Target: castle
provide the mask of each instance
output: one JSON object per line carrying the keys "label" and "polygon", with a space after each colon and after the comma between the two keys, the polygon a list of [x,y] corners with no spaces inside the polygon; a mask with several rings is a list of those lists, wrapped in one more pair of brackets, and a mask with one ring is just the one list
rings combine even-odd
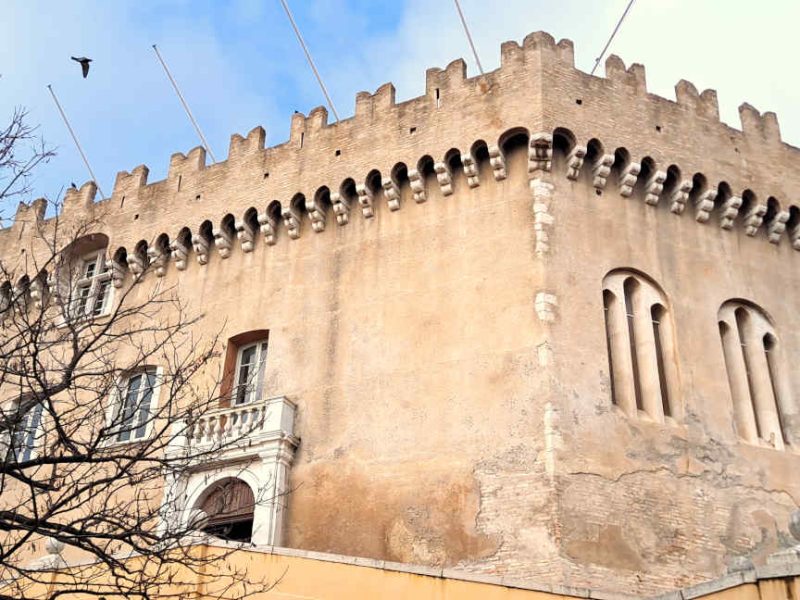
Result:
{"label": "castle", "polygon": [[[98,203],[92,181],[67,192],[58,223],[98,222],[84,249],[97,266],[88,276],[85,309],[100,314],[148,267],[162,281],[205,314],[204,329],[224,328],[229,365],[259,371],[259,386],[201,422],[195,444],[219,435],[221,416],[260,410],[269,416],[250,447],[208,475],[201,469],[172,484],[192,507],[215,479],[240,478],[255,494],[264,485],[289,494],[252,514],[252,543],[466,572],[481,578],[648,596],[723,577],[745,561],[761,569],[772,555],[798,542],[789,535],[789,519],[800,503],[800,319],[800,202],[800,150],[781,142],[776,115],[741,105],[741,131],[720,122],[716,94],[681,80],[674,101],[647,93],[644,67],[609,57],[604,79],[575,69],[572,42],[534,32],[522,42],[504,42],[500,69],[468,79],[463,59],[427,72],[425,95],[397,104],[391,83],[357,97],[354,117],[330,125],[322,107],[293,116],[289,141],[267,148],[263,128],[232,137],[227,161],[207,166],[203,147],[172,155],[166,180],[150,183],[145,165],[118,174],[111,198]],[[0,262],[21,277],[3,290],[29,287],[32,299],[42,298],[48,274],[30,271],[41,237],[56,221],[45,218],[45,201],[20,206],[12,226],[0,232]]]}

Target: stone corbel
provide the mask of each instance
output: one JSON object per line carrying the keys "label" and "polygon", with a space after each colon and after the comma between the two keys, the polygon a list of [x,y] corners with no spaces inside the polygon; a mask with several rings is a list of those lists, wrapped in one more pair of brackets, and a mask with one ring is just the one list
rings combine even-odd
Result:
{"label": "stone corbel", "polygon": [[529,175],[534,176],[539,171],[550,172],[552,165],[552,135],[548,133],[537,133],[532,135],[529,142],[528,157],[528,169]]}
{"label": "stone corbel", "polygon": [[645,185],[645,203],[652,206],[656,206],[659,201],[667,175],[665,172],[657,170],[649,177]]}
{"label": "stone corbel", "polygon": [[201,234],[193,234],[192,241],[193,247],[197,261],[201,265],[206,265],[208,261],[209,249],[209,243]]}
{"label": "stone corbel", "polygon": [[138,279],[144,271],[147,265],[145,264],[143,259],[135,253],[131,253],[131,254],[127,256],[127,261],[129,269],[133,275],[134,279]]}
{"label": "stone corbel", "polygon": [[170,241],[170,248],[173,260],[177,269],[181,271],[187,269],[188,249],[182,242],[177,239]]}
{"label": "stone corbel", "polygon": [[325,207],[313,199],[308,199],[306,202],[306,208],[310,218],[313,231],[318,233],[324,231],[326,224],[326,212]]}
{"label": "stone corbel", "polygon": [[30,297],[34,304],[34,307],[38,310],[42,309],[44,302],[45,286],[39,277],[37,277],[31,282],[29,290]]}
{"label": "stone corbel", "polygon": [[734,221],[738,216],[742,203],[742,198],[737,196],[730,196],[722,205],[722,212],[720,218],[720,227],[725,230],[729,230],[733,228]]}
{"label": "stone corbel", "polygon": [[364,184],[356,184],[356,191],[359,204],[361,207],[362,213],[365,218],[370,218],[374,217],[374,211],[373,207],[374,197],[372,190]]}
{"label": "stone corbel", "polygon": [[348,199],[337,192],[331,194],[332,207],[337,220],[338,225],[346,225],[349,221],[350,204]]}
{"label": "stone corbel", "polygon": [[468,152],[460,154],[464,172],[467,178],[467,183],[470,188],[474,188],[479,186],[479,176],[478,165],[471,153]]}
{"label": "stone corbel", "polygon": [[277,220],[267,213],[262,213],[257,216],[260,229],[265,239],[265,243],[268,245],[275,245],[277,238]]}
{"label": "stone corbel", "polygon": [[410,169],[408,173],[410,185],[415,202],[422,203],[427,200],[424,184],[424,179],[417,169]]}
{"label": "stone corbel", "polygon": [[443,162],[438,162],[434,164],[434,170],[443,196],[448,196],[453,194],[452,175],[449,166]]}
{"label": "stone corbel", "polygon": [[800,251],[800,221],[791,228],[789,233],[793,249]]}
{"label": "stone corbel", "polygon": [[619,192],[622,197],[630,197],[637,182],[641,167],[640,163],[631,162],[620,172],[619,183]]}
{"label": "stone corbel", "polygon": [[610,175],[612,165],[615,159],[614,155],[610,154],[605,154],[599,156],[592,166],[593,186],[599,190],[603,190],[606,185],[608,176]]}
{"label": "stone corbel", "polygon": [[693,183],[691,180],[683,180],[672,193],[670,197],[670,211],[675,214],[683,214]]}
{"label": "stone corbel", "polygon": [[490,164],[492,168],[494,177],[496,181],[500,181],[506,179],[507,175],[505,159],[502,152],[498,146],[492,146],[488,148]]}
{"label": "stone corbel", "polygon": [[389,209],[392,211],[396,211],[400,209],[400,205],[401,199],[399,186],[390,178],[383,178],[382,185]]}
{"label": "stone corbel", "polygon": [[212,232],[214,237],[214,243],[222,259],[227,259],[231,253],[233,245],[233,241],[229,232],[221,228],[214,228]]}
{"label": "stone corbel", "polygon": [[703,192],[697,199],[695,206],[696,208],[695,221],[702,223],[709,221],[711,211],[714,209],[714,204],[717,194],[717,189],[710,189]]}
{"label": "stone corbel", "polygon": [[152,246],[147,249],[147,254],[150,265],[152,265],[154,272],[157,277],[164,277],[166,270],[167,256],[161,249],[156,246]]}
{"label": "stone corbel", "polygon": [[237,220],[235,223],[236,234],[243,252],[253,252],[255,241],[255,232],[252,226],[246,220]]}
{"label": "stone corbel", "polygon": [[289,205],[282,208],[282,217],[288,234],[291,239],[298,239],[300,236],[300,215],[296,209],[293,206]]}
{"label": "stone corbel", "polygon": [[[58,299],[60,295],[58,283],[58,268],[55,271],[48,273],[46,284],[48,289],[49,296],[53,299]],[[114,287],[120,287],[122,283],[121,280],[118,286],[114,280],[114,267],[117,266],[115,261],[111,261],[112,269],[112,282],[114,283]]]}
{"label": "stone corbel", "polygon": [[768,241],[774,244],[778,244],[782,235],[786,229],[786,225],[790,217],[789,211],[779,211],[774,217],[768,225]]}
{"label": "stone corbel", "polygon": [[571,180],[577,180],[587,152],[587,147],[580,145],[576,145],[571,151],[567,157],[567,170],[566,177]]}
{"label": "stone corbel", "polygon": [[755,204],[744,217],[744,226],[746,235],[751,236],[755,236],[762,223],[767,211],[767,206],[762,204]]}

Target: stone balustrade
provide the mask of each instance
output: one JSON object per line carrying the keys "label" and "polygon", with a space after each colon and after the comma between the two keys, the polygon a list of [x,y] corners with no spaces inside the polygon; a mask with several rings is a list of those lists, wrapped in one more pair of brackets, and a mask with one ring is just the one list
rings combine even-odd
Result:
{"label": "stone balustrade", "polygon": [[285,397],[274,397],[257,402],[221,408],[201,416],[187,431],[187,440],[194,448],[227,450],[229,448],[249,447],[261,441],[278,437],[293,437],[293,426],[295,405]]}

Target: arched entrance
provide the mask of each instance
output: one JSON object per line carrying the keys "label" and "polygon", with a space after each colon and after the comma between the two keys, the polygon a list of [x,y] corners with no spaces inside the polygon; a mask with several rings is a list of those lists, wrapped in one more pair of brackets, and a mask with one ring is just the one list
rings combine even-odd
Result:
{"label": "arched entrance", "polygon": [[230,477],[215,482],[206,490],[198,501],[195,507],[207,515],[199,525],[199,529],[206,533],[222,539],[238,542],[250,542],[252,537],[255,501],[253,492],[249,485],[240,479],[234,477]]}

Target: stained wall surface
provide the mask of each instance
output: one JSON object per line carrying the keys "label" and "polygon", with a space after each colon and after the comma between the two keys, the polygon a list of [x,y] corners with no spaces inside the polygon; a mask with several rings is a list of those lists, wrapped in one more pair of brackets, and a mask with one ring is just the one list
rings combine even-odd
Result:
{"label": "stained wall surface", "polygon": [[[162,233],[175,243],[183,226],[197,236],[205,219],[217,230],[217,241],[150,255],[164,267],[164,276],[139,285],[175,286],[193,311],[206,314],[197,332],[233,334],[268,328],[267,394],[287,396],[299,406],[295,430],[302,440],[292,470],[286,540],[291,547],[421,564],[457,566],[481,573],[635,593],[663,591],[721,575],[736,556],[751,555],[757,561],[787,542],[786,523],[800,496],[796,444],[781,451],[744,444],[736,434],[716,315],[723,301],[739,297],[760,304],[775,322],[791,394],[800,387],[797,315],[800,212],[790,201],[798,185],[799,150],[781,143],[776,117],[742,106],[742,132],[719,122],[715,94],[682,82],[676,86],[677,102],[647,94],[643,67],[609,58],[606,79],[574,70],[571,43],[540,34],[503,45],[500,70],[466,80],[463,60],[427,73],[426,95],[397,105],[391,85],[357,97],[355,117],[329,126],[323,108],[294,117],[289,142],[266,149],[263,129],[232,138],[228,161],[207,166],[202,148],[172,156],[167,180],[148,184],[146,166],[119,174],[112,197],[95,204],[93,183],[68,193],[58,224],[63,231],[93,219],[92,229],[109,235],[109,257],[123,246],[129,259],[140,242],[153,249]],[[612,404],[602,299],[602,278],[615,268],[631,268],[655,280],[667,295],[678,353],[680,419],[661,424],[626,415]],[[0,257],[9,268],[31,276],[56,223],[42,220],[43,204],[20,208],[14,226],[0,233]],[[121,286],[131,285],[130,259],[116,269]],[[252,206],[262,227],[250,231],[245,216]],[[227,213],[238,223],[239,235],[224,228]],[[796,428],[796,413],[790,413],[786,427]]]}

